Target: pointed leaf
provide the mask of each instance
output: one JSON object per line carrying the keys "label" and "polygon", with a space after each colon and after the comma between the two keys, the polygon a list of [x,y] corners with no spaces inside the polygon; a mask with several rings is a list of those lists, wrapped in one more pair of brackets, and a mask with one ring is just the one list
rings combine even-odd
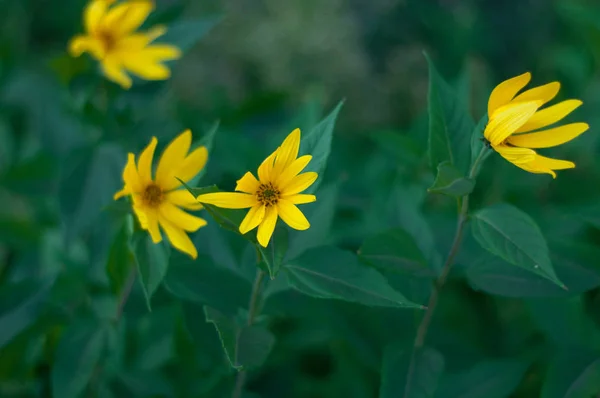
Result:
{"label": "pointed leaf", "polygon": [[473,190],[475,185],[475,181],[462,175],[463,174],[448,162],[441,162],[437,168],[437,175],[433,185],[427,191],[431,193],[437,193],[455,197],[461,197],[470,194]]}
{"label": "pointed leaf", "polygon": [[151,308],[151,298],[161,283],[167,272],[169,260],[169,250],[165,241],[155,244],[152,240],[149,234],[144,231],[137,234],[133,239],[133,243],[134,253],[140,281],[146,300],[149,311]]}
{"label": "pointed leaf", "polygon": [[124,220],[123,224],[117,233],[110,248],[106,265],[106,270],[113,293],[117,295],[121,293],[132,270],[134,259],[132,251],[131,239],[133,232],[133,218],[129,214]]}
{"label": "pointed leaf", "polygon": [[541,398],[586,398],[597,397],[600,392],[600,358],[597,353],[591,352],[580,352],[570,348],[562,354],[557,356],[550,366],[545,379],[541,394]]}

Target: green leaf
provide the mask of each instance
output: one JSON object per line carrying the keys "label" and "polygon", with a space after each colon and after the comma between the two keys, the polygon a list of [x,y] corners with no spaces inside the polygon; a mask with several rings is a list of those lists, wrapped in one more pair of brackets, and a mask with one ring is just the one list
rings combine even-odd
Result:
{"label": "green leaf", "polygon": [[206,18],[194,20],[182,20],[175,22],[168,26],[167,33],[163,36],[156,40],[156,42],[167,43],[176,46],[184,53],[188,51],[198,42],[216,25],[221,21],[221,17],[212,16]]}
{"label": "green leaf", "polygon": [[371,306],[395,307],[404,308],[423,308],[422,306],[409,301],[401,294],[392,289],[383,276],[374,269],[361,264],[357,256],[349,252],[333,247],[327,247],[311,248],[299,257],[286,263],[284,267],[290,283],[296,290],[313,297],[345,300]]}
{"label": "green leaf", "polygon": [[117,233],[110,248],[106,265],[106,271],[110,282],[111,288],[114,294],[119,295],[124,287],[127,280],[130,276],[134,261],[132,250],[131,239],[133,232],[133,218],[129,214],[124,220],[123,224]]}
{"label": "green leaf", "polygon": [[519,385],[530,364],[529,361],[509,359],[505,360],[489,360],[478,363],[466,371],[458,373],[446,374],[442,377],[436,394],[436,398],[509,398],[514,391]]}
{"label": "green leaf", "polygon": [[104,329],[95,321],[80,319],[73,322],[65,331],[58,344],[51,373],[52,387],[52,395],[56,397],[73,398],[79,397],[86,387],[94,372],[99,360],[106,341],[106,334]]}
{"label": "green leaf", "polygon": [[472,232],[478,243],[485,249],[512,264],[544,277],[561,287],[567,289],[556,275],[552,266],[546,242],[538,226],[527,214],[512,206],[505,204],[499,204],[477,211],[472,218]]}
{"label": "green leaf", "polygon": [[[208,204],[203,204],[204,208],[222,228],[229,230],[240,235],[239,228],[247,210],[239,210],[219,208],[219,207]],[[192,188],[180,180],[185,188],[195,197],[201,194],[217,192],[221,192],[216,185],[197,188]],[[253,242],[257,242],[252,237],[252,231],[242,236]]]}
{"label": "green leaf", "polygon": [[230,364],[234,368],[239,370],[261,366],[267,358],[275,342],[275,338],[267,329],[257,326],[239,325],[234,318],[228,317],[212,308],[204,306],[206,321],[214,324],[216,328],[223,347]]}
{"label": "green leaf", "polygon": [[201,255],[195,261],[182,254],[174,252],[171,258],[168,272],[164,280],[165,288],[174,295],[182,299],[211,306],[221,312],[228,314],[236,314],[239,308],[246,308],[251,292],[251,287],[249,282],[228,269],[219,267],[213,264],[208,257]]}
{"label": "green leaf", "polygon": [[439,164],[437,168],[437,176],[432,186],[428,188],[428,192],[442,194],[454,197],[461,197],[469,194],[473,191],[475,184],[474,180],[465,176],[447,161],[446,161]]}
{"label": "green leaf", "polygon": [[273,279],[277,276],[287,252],[289,243],[288,229],[280,220],[277,225],[272,237],[267,247],[266,248],[257,243],[256,246],[261,254],[261,257],[267,267],[270,278]]}
{"label": "green leaf", "polygon": [[455,91],[439,74],[430,58],[425,53],[429,66],[429,73],[430,77],[429,84],[428,101],[429,123],[429,136],[428,140],[429,148],[430,165],[434,171],[441,162],[448,162],[456,167],[461,173],[466,173],[470,158],[470,144],[471,134],[475,125],[465,106],[465,100],[458,97]]}
{"label": "green leaf", "polygon": [[541,398],[588,398],[597,397],[600,392],[600,360],[597,353],[579,352],[569,348],[566,352],[558,356],[552,363],[547,373],[542,390]]}
{"label": "green leaf", "polygon": [[133,236],[133,250],[138,271],[139,278],[149,311],[151,308],[151,298],[161,283],[167,272],[169,261],[169,249],[164,241],[157,244],[153,243],[149,234],[145,232],[140,232]]}
{"label": "green leaf", "polygon": [[[384,352],[382,369],[381,384],[379,398],[430,398],[434,397],[439,380],[444,370],[444,359],[440,353],[434,349],[426,347],[419,348],[413,353],[412,349],[407,349],[400,344],[396,343],[386,347]],[[411,359],[411,355],[413,355],[413,368],[410,367]]]}
{"label": "green leaf", "polygon": [[415,276],[433,277],[435,274],[431,269],[427,267],[427,263],[420,249],[411,235],[401,228],[395,228],[369,238],[364,243],[359,252],[359,256],[375,267],[383,271],[387,271]]}
{"label": "green leaf", "polygon": [[303,172],[313,171],[319,173],[319,178],[304,192],[309,193],[315,193],[323,178],[323,175],[330,152],[334,129],[337,117],[344,103],[344,99],[337,104],[333,111],[301,138],[300,154],[312,155],[312,159]]}
{"label": "green leaf", "polygon": [[122,170],[126,160],[125,154],[120,147],[110,143],[105,143],[97,147],[79,151],[69,160],[64,163],[66,165],[61,176],[59,186],[59,202],[63,220],[67,227],[66,241],[70,242],[75,235],[91,226],[101,213],[102,208],[112,202],[114,193],[118,191],[122,183],[121,180]]}

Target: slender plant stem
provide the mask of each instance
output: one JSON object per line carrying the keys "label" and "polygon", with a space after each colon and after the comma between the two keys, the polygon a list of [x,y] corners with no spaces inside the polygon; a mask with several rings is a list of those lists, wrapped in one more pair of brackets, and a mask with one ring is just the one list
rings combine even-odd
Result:
{"label": "slender plant stem", "polygon": [[133,287],[136,277],[137,272],[135,267],[132,267],[130,274],[126,282],[125,288],[118,304],[117,311],[115,317],[115,321],[118,323],[122,316],[124,308],[127,302]]}
{"label": "slender plant stem", "polygon": [[[247,322],[248,326],[252,326],[259,313],[259,299],[263,281],[265,277],[265,272],[258,267],[250,298],[248,309],[248,318]],[[232,395],[232,398],[240,398],[247,375],[247,371],[241,371],[237,373],[235,384]]]}
{"label": "slender plant stem", "polygon": [[[459,211],[456,230],[452,245],[440,274],[434,283],[433,289],[427,305],[427,309],[418,327],[413,346],[409,367],[405,389],[405,398],[410,392],[415,363],[415,355],[417,350],[423,347],[434,312],[437,305],[441,289],[445,284],[456,256],[460,249],[464,232],[464,228],[468,220],[469,200],[469,195],[464,195],[462,199]],[[470,169],[468,177],[472,179],[476,177],[480,164],[484,159],[488,148],[484,145],[481,150]]]}

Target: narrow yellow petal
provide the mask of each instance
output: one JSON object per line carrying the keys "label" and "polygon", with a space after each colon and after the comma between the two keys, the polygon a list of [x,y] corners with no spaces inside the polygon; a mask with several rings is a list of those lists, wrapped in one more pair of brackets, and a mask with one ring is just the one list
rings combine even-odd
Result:
{"label": "narrow yellow petal", "polygon": [[287,196],[282,197],[294,204],[304,204],[311,203],[316,201],[316,197],[315,195],[307,194],[293,194],[295,195]]}
{"label": "narrow yellow petal", "polygon": [[90,34],[95,34],[107,10],[108,6],[107,2],[103,0],[92,0],[86,7],[84,13],[84,27],[86,31]]}
{"label": "narrow yellow petal", "polygon": [[187,129],[174,139],[167,147],[162,154],[156,172],[156,183],[162,187],[171,186],[173,184],[178,183],[174,174],[177,171],[184,160],[189,150],[191,144],[192,138],[191,130]]}
{"label": "narrow yellow petal", "polygon": [[204,167],[208,158],[208,152],[206,147],[199,147],[193,151],[186,157],[178,168],[178,170],[173,172],[175,178],[173,179],[171,183],[167,183],[166,189],[168,190],[176,188],[181,185],[180,180],[186,183],[196,176]]}
{"label": "narrow yellow petal", "polygon": [[170,45],[160,45],[156,44],[147,47],[142,50],[141,55],[145,58],[151,59],[156,62],[160,62],[178,59],[182,56],[181,50],[174,46]]}
{"label": "narrow yellow petal", "polygon": [[126,185],[121,191],[119,191],[113,195],[113,200],[117,200],[121,198],[122,197],[127,196],[131,194],[131,192],[130,188]]}
{"label": "narrow yellow petal", "polygon": [[564,160],[549,158],[536,154],[535,159],[529,163],[518,165],[517,166],[527,171],[540,174],[545,173],[552,175],[553,178],[556,178],[556,174],[553,170],[558,170],[574,168],[576,166],[573,162]]}
{"label": "narrow yellow petal", "polygon": [[258,169],[258,176],[261,183],[265,183],[272,182],[275,178],[274,170],[273,169],[275,157],[276,157],[279,150],[278,148],[262,162]]}
{"label": "narrow yellow petal", "polygon": [[160,205],[159,209],[160,217],[165,219],[175,226],[189,232],[194,232],[207,224],[206,220],[192,215],[188,213],[169,202],[165,201]]}
{"label": "narrow yellow petal", "polygon": [[140,211],[138,215],[138,219],[140,219],[140,223],[144,226],[144,224],[142,221],[142,217],[140,217],[140,213],[145,215],[146,223],[146,228],[149,232],[154,243],[158,243],[163,240],[159,228],[159,220],[158,216],[155,211],[151,211],[143,212]]}
{"label": "narrow yellow petal", "polygon": [[95,38],[90,36],[84,36],[80,35],[73,38],[69,43],[68,50],[71,55],[75,57],[79,56],[84,52],[88,52],[94,57],[98,60],[100,60],[104,57],[105,53],[104,46],[102,42]]}
{"label": "narrow yellow petal", "polygon": [[296,128],[286,138],[281,145],[274,164],[274,168],[278,174],[280,173],[287,167],[297,158],[300,144],[301,134],[300,129]]}
{"label": "narrow yellow petal", "polygon": [[589,129],[588,123],[573,123],[570,124],[543,131],[531,133],[513,135],[508,138],[508,143],[517,146],[532,148],[544,148],[556,146],[570,141]]}
{"label": "narrow yellow petal", "polygon": [[257,235],[257,239],[260,245],[264,247],[267,247],[270,240],[274,231],[277,221],[278,215],[276,206],[271,206],[265,209],[265,215],[263,220],[258,227]]}
{"label": "narrow yellow petal", "polygon": [[217,193],[209,193],[200,195],[196,198],[199,202],[214,205],[218,207],[234,209],[240,209],[252,207],[258,203],[256,196],[244,193],[219,192]]}
{"label": "narrow yellow petal", "polygon": [[172,191],[166,193],[166,200],[177,206],[184,208],[188,210],[199,210],[203,208],[202,204],[196,200],[193,194],[191,194],[188,190],[184,189]]}
{"label": "narrow yellow petal", "polygon": [[102,62],[102,68],[103,72],[108,79],[113,81],[120,85],[125,89],[129,89],[132,85],[132,81],[130,77],[126,74],[119,60],[113,57],[106,57]]}
{"label": "narrow yellow petal", "polygon": [[521,127],[515,132],[519,133],[533,131],[553,124],[561,120],[583,104],[581,100],[571,100],[566,100],[552,106],[539,110]]}
{"label": "narrow yellow petal", "polygon": [[497,109],[492,115],[485,129],[484,134],[485,138],[494,146],[500,144],[526,122],[536,111],[542,105],[540,101],[532,101],[530,102],[511,103]]}
{"label": "narrow yellow petal", "polygon": [[238,180],[236,186],[235,190],[251,194],[254,194],[257,190],[260,184],[260,183],[256,178],[251,172],[247,172],[243,177]]}
{"label": "narrow yellow petal", "polygon": [[139,176],[143,184],[145,185],[152,181],[152,163],[155,150],[157,145],[157,141],[156,137],[152,137],[151,141],[148,145],[142,152],[139,158],[138,163],[138,170]]}
{"label": "narrow yellow petal", "polygon": [[245,234],[251,230],[257,227],[263,220],[265,216],[265,205],[257,204],[251,208],[243,220],[239,227],[240,233]]}
{"label": "narrow yellow petal", "polygon": [[514,98],[512,102],[518,102],[541,101],[542,105],[553,99],[558,93],[560,89],[560,82],[552,82],[545,85],[536,87],[528,90],[520,94]]}
{"label": "narrow yellow petal", "polygon": [[159,220],[161,226],[167,235],[172,245],[177,249],[189,255],[194,259],[198,258],[197,257],[197,250],[192,242],[189,237],[184,230],[174,225],[168,220],[161,216]]}
{"label": "narrow yellow petal", "polygon": [[310,224],[302,212],[290,201],[284,199],[280,199],[277,204],[278,212],[279,217],[289,226],[294,229],[299,230],[305,230],[309,228]]}
{"label": "narrow yellow petal", "polygon": [[141,192],[143,186],[139,176],[135,162],[135,155],[132,153],[128,153],[128,160],[123,172],[123,179],[125,183],[125,186],[128,186],[132,192]]}
{"label": "narrow yellow petal", "polygon": [[493,148],[504,158],[510,162],[517,165],[520,164],[525,164],[530,162],[534,160],[537,154],[533,150],[528,148],[524,148],[512,147],[504,145],[500,145]]}
{"label": "narrow yellow petal", "polygon": [[509,103],[521,89],[525,87],[529,82],[531,78],[531,74],[527,72],[523,74],[507,80],[497,85],[490,95],[488,103],[488,112],[489,118],[499,108]]}
{"label": "narrow yellow petal", "polygon": [[277,180],[277,185],[282,186],[287,184],[305,168],[312,159],[312,155],[304,155],[299,158],[295,159],[291,164],[282,171]]}
{"label": "narrow yellow petal", "polygon": [[137,0],[120,3],[111,8],[102,21],[103,28],[111,32],[117,36],[124,36],[133,32],[139,28],[147,18],[154,8],[152,1]]}
{"label": "narrow yellow petal", "polygon": [[282,185],[280,189],[282,196],[288,196],[293,195],[299,193],[303,191],[313,184],[318,177],[318,174],[315,172],[306,172],[298,175],[290,180],[288,184],[284,186]]}
{"label": "narrow yellow petal", "polygon": [[165,80],[169,78],[171,74],[170,69],[164,65],[156,62],[154,60],[140,56],[139,54],[134,53],[130,55],[123,57],[123,66],[132,73],[146,80]]}

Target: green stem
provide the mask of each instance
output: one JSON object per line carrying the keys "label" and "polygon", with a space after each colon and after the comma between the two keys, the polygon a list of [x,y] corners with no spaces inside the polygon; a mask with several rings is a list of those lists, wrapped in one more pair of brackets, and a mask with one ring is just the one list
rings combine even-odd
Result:
{"label": "green stem", "polygon": [[[265,276],[265,272],[258,268],[253,286],[248,308],[249,309],[247,322],[248,326],[252,326],[259,313],[259,301],[261,289]],[[246,371],[241,371],[237,374],[232,396],[232,398],[240,398],[247,375]]]}
{"label": "green stem", "polygon": [[[434,283],[433,290],[429,299],[426,311],[418,327],[413,346],[413,351],[411,357],[405,390],[405,398],[410,393],[412,377],[414,372],[415,358],[416,351],[423,347],[424,343],[432,318],[434,312],[438,302],[440,291],[445,284],[456,256],[459,252],[464,232],[464,228],[468,220],[469,200],[469,195],[464,195],[462,199],[458,217],[456,230],[452,245],[440,274]],[[488,148],[484,145],[472,165],[468,175],[469,179],[477,176],[480,164],[484,160]]]}

